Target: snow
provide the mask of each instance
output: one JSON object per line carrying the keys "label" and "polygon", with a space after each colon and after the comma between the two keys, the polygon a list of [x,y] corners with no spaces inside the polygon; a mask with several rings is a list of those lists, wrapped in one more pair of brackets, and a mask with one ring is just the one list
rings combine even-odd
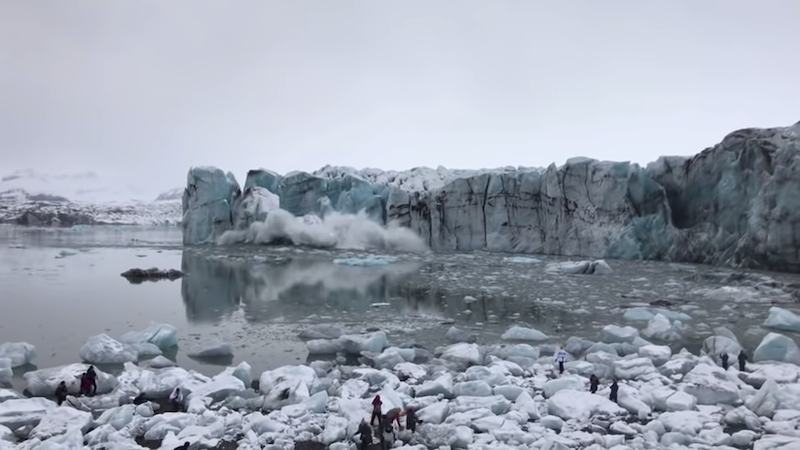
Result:
{"label": "snow", "polygon": [[[76,219],[78,223],[85,224],[147,225],[178,224],[181,219],[181,200],[183,188],[175,189],[159,194],[155,191],[122,184],[115,178],[101,176],[91,172],[71,174],[44,174],[29,169],[3,176],[0,180],[0,222],[14,222],[20,217],[29,212],[40,218],[54,218],[61,214]],[[58,221],[52,222],[48,219],[41,223],[32,223],[32,225],[61,225]],[[153,201],[158,197],[159,201]]]}

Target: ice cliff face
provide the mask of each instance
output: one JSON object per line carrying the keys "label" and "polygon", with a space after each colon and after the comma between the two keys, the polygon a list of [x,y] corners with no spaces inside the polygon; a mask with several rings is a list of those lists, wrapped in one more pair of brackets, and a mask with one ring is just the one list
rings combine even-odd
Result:
{"label": "ice cliff face", "polygon": [[270,204],[262,199],[272,193],[281,208],[295,215],[364,212],[373,220],[382,223],[395,221],[421,235],[434,250],[479,250],[630,259],[657,259],[763,268],[800,272],[800,178],[797,174],[800,155],[800,123],[790,127],[740,130],[729,134],[721,143],[691,158],[665,157],[643,168],[635,164],[575,158],[560,167],[552,165],[546,169],[509,168],[490,171],[449,171],[445,169],[416,169],[404,173],[326,167],[314,173],[297,172],[282,176],[266,170],[249,171],[242,194],[233,176],[213,168],[192,168],[184,200],[184,243],[209,242],[228,229],[243,229],[269,214],[265,208],[255,214],[253,205]]}

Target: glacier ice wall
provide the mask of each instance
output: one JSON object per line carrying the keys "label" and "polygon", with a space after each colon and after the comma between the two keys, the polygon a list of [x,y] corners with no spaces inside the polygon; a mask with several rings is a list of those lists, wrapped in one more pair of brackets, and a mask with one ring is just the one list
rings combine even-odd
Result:
{"label": "glacier ice wall", "polygon": [[233,202],[241,196],[241,189],[232,173],[225,173],[221,170],[213,167],[195,167],[190,169],[187,178],[187,185],[183,195],[182,204],[183,215],[182,224],[183,240],[184,244],[192,244],[212,242],[232,227],[233,219]]}
{"label": "glacier ice wall", "polygon": [[[663,157],[643,168],[636,164],[575,158],[560,167],[552,165],[545,169],[517,168],[468,171],[419,168],[404,172],[325,167],[313,173],[295,172],[282,176],[263,169],[248,172],[243,191],[230,198],[228,205],[242,204],[259,189],[275,194],[280,208],[296,216],[363,213],[378,224],[398,223],[420,235],[433,250],[478,250],[552,254],[601,258],[654,259],[717,264],[800,272],[800,162],[800,122],[791,127],[737,130],[724,138],[721,143],[689,158]],[[261,218],[249,218],[235,205],[226,217],[224,209],[198,208],[184,223],[184,243],[206,242],[226,229],[242,230]],[[216,199],[230,193],[232,180],[220,171],[214,178]],[[185,212],[193,178],[191,170],[184,202]]]}

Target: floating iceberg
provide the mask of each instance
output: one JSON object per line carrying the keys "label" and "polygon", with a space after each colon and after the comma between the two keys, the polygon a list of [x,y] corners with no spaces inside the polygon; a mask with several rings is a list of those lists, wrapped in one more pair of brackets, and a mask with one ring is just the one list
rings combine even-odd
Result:
{"label": "floating iceberg", "polygon": [[101,334],[89,338],[79,352],[79,355],[84,362],[96,364],[122,364],[126,362],[134,362],[138,360],[138,352],[133,346],[120,343],[112,338],[105,334]]}
{"label": "floating iceberg", "polygon": [[770,328],[778,330],[800,333],[800,315],[783,308],[773,306],[769,310],[768,316],[764,323],[764,326]]}
{"label": "floating iceberg", "polygon": [[789,337],[776,333],[769,333],[764,337],[759,345],[753,353],[753,359],[755,362],[768,361],[774,361],[785,362],[800,365],[800,350],[795,342]]}

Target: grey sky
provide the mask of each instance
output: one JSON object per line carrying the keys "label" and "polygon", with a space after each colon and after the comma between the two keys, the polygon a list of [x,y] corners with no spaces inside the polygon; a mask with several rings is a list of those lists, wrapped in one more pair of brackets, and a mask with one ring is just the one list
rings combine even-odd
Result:
{"label": "grey sky", "polygon": [[182,185],[190,165],[216,165],[235,172],[241,183],[247,168],[264,167],[281,172],[316,169],[326,164],[403,169],[421,165],[472,168],[512,165],[541,166],[576,156],[647,162],[662,154],[693,154],[713,144],[734,129],[752,126],[783,126],[800,120],[800,27],[800,1],[776,0],[759,5],[751,0],[620,1],[336,1],[106,0],[84,1],[0,0],[0,173],[30,167],[52,172],[94,170],[167,188]]}

